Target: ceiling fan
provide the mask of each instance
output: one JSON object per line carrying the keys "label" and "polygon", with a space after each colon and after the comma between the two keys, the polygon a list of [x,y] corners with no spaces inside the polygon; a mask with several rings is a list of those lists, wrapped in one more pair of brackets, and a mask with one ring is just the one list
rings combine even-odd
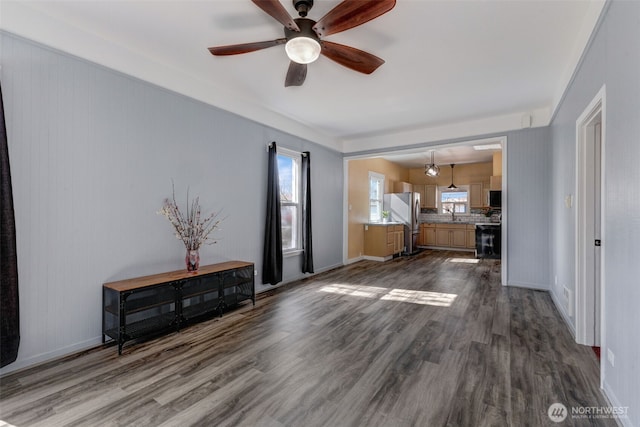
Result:
{"label": "ceiling fan", "polygon": [[284,25],[284,38],[267,41],[212,47],[208,49],[213,55],[220,56],[242,54],[284,44],[290,63],[285,81],[285,86],[301,86],[306,78],[308,64],[316,60],[321,54],[350,69],[366,74],[370,74],[383,64],[385,60],[356,48],[320,39],[326,36],[347,30],[365,23],[382,15],[395,7],[396,0],[344,0],[336,6],[317,22],[305,17],[314,4],[313,0],[291,0],[300,17],[295,19],[291,17],[279,0],[251,0],[262,10]]}

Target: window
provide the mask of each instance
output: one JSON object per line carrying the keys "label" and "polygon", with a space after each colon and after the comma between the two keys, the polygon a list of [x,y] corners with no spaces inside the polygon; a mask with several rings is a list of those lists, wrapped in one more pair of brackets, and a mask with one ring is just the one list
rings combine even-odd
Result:
{"label": "window", "polygon": [[369,172],[369,218],[370,222],[378,222],[382,220],[383,201],[384,185],[384,175],[373,172]]}
{"label": "window", "polygon": [[449,213],[453,212],[458,213],[468,213],[468,191],[462,188],[452,191],[447,188],[441,189],[440,204],[440,213]]}
{"label": "window", "polygon": [[281,212],[282,236],[282,246],[283,252],[289,252],[301,249],[301,231],[300,180],[301,169],[300,166],[300,154],[289,150],[278,148],[278,169],[280,190]]}

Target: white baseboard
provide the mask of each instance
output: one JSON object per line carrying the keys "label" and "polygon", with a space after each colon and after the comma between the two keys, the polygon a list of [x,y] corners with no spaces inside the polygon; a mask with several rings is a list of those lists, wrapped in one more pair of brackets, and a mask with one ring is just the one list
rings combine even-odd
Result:
{"label": "white baseboard", "polygon": [[507,286],[524,288],[536,290],[550,291],[550,286],[538,284],[534,283],[520,282],[508,281]]}
{"label": "white baseboard", "polygon": [[366,256],[363,256],[363,259],[367,260],[374,261],[382,262],[387,261],[393,258],[393,256],[382,257],[368,256],[364,255]]}
{"label": "white baseboard", "polygon": [[24,359],[20,359],[15,362],[0,369],[0,377],[23,369],[30,368],[43,363],[72,354],[82,351],[87,350],[102,344],[102,336],[93,338],[77,343],[49,352],[43,353]]}
{"label": "white baseboard", "polygon": [[575,341],[576,335],[575,325],[572,323],[571,318],[568,314],[564,305],[561,300],[554,291],[552,288],[549,292],[551,296],[553,302],[569,329]]}
{"label": "white baseboard", "polygon": [[328,266],[318,269],[312,273],[307,273],[301,274],[296,277],[290,278],[281,282],[276,285],[261,289],[256,289],[256,295],[273,290],[285,285],[307,278],[312,277],[321,273],[332,270],[341,267],[345,264],[339,263],[332,265]]}
{"label": "white baseboard", "polygon": [[361,256],[357,257],[349,259],[346,260],[345,265],[347,265],[358,262],[365,259],[365,257],[364,256]]}
{"label": "white baseboard", "polygon": [[354,258],[348,259],[345,263],[345,265],[354,264],[352,263],[358,262],[363,260],[367,260],[381,262],[387,261],[393,259],[393,256],[380,257],[374,256],[364,255]]}
{"label": "white baseboard", "polygon": [[313,272],[315,273],[304,274],[303,278],[308,277],[312,277],[318,274],[335,269],[341,267],[345,264],[339,263],[336,264],[332,265],[321,268]]}
{"label": "white baseboard", "polygon": [[[615,394],[611,389],[605,380],[603,386],[602,391],[605,397],[613,407],[617,407],[619,408],[624,407],[617,398]],[[631,420],[628,416],[624,417],[618,417],[614,419],[619,426],[628,427],[632,427],[634,426]]]}
{"label": "white baseboard", "polygon": [[468,248],[450,247],[434,246],[418,245],[417,247],[421,249],[426,249],[444,251],[464,252],[468,252],[473,253],[477,250],[474,248],[475,249]]}

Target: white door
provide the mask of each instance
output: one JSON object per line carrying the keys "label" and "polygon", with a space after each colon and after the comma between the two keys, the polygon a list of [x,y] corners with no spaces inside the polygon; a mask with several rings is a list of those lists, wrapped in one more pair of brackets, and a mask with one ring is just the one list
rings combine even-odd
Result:
{"label": "white door", "polygon": [[593,199],[594,235],[593,257],[594,263],[593,273],[594,291],[594,346],[600,346],[600,325],[601,315],[600,311],[601,303],[601,290],[600,286],[601,268],[601,174],[601,157],[602,129],[601,114],[597,114],[592,128],[594,145],[593,143],[594,156],[593,169],[594,173],[593,180],[593,189],[594,195]]}
{"label": "white door", "polygon": [[603,155],[606,143],[606,137],[603,125],[605,116],[604,101],[604,87],[598,94],[576,122],[577,175],[576,248],[576,287],[575,310],[576,341],[581,344],[600,347],[602,338],[601,319],[602,294],[606,284],[601,282],[603,266],[603,251],[607,242],[602,240],[603,233],[601,229],[602,219],[602,209]]}

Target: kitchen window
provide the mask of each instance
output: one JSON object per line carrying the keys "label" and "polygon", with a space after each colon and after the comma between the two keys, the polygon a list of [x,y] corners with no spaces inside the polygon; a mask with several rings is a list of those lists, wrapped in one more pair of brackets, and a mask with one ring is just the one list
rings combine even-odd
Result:
{"label": "kitchen window", "polygon": [[384,184],[385,177],[381,174],[369,171],[369,222],[380,222],[382,219]]}
{"label": "kitchen window", "polygon": [[281,214],[282,240],[282,248],[284,253],[297,251],[301,250],[301,207],[300,203],[301,161],[301,154],[294,151],[278,148],[278,170],[280,190]]}
{"label": "kitchen window", "polygon": [[456,190],[451,190],[446,187],[440,190],[440,205],[439,212],[444,214],[453,212],[457,214],[464,214],[468,213],[468,190],[463,188],[459,188]]}

